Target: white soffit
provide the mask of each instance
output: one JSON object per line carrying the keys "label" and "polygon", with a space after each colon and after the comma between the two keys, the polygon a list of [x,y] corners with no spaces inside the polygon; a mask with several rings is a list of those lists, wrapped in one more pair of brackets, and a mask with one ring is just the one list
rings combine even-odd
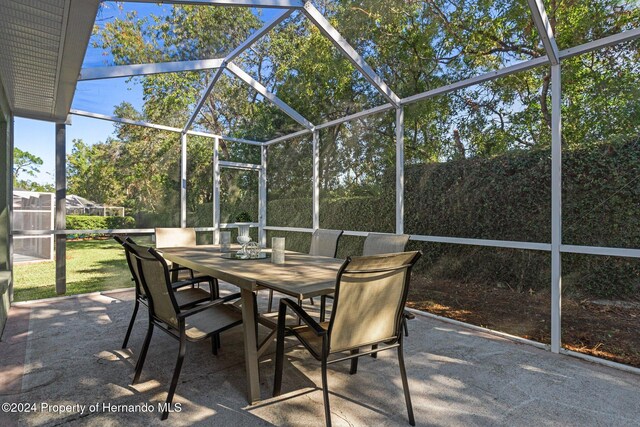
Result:
{"label": "white soffit", "polygon": [[1,0],[0,5],[0,80],[4,88],[12,113],[17,116],[60,122],[66,120],[71,104],[77,80],[99,6],[99,0]]}

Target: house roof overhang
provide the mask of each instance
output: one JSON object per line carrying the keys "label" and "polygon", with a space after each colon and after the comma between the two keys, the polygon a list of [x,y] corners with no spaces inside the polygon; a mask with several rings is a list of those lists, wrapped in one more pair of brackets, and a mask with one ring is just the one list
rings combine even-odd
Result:
{"label": "house roof overhang", "polygon": [[11,112],[17,116],[49,121],[66,122],[70,108],[84,56],[89,42],[100,1],[95,0],[13,0],[0,2],[0,81],[4,89]]}

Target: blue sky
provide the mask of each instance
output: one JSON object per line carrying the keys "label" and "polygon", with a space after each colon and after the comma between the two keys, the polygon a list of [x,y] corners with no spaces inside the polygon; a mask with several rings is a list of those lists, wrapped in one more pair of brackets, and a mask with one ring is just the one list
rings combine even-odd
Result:
{"label": "blue sky", "polygon": [[[55,123],[19,118],[15,118],[15,146],[22,150],[27,151],[43,159],[43,164],[40,168],[40,173],[33,178],[25,176],[19,178],[32,180],[41,183],[54,183],[55,161]],[[78,138],[92,144],[99,141],[104,141],[113,131],[113,124],[106,121],[73,116],[71,126],[67,126],[67,153],[71,151],[73,139]]]}

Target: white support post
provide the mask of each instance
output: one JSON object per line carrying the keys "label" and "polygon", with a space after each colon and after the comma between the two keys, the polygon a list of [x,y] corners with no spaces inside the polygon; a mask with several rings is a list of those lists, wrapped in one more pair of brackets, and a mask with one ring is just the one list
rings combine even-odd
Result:
{"label": "white support post", "polygon": [[551,222],[552,226],[551,247],[551,351],[559,354],[561,347],[561,313],[562,303],[561,299],[562,281],[562,264],[561,255],[562,233],[562,156],[561,111],[562,106],[561,89],[561,64],[551,66],[552,102],[552,123],[551,194]]}
{"label": "white support post", "polygon": [[181,136],[181,167],[180,190],[180,220],[181,228],[186,228],[187,224],[187,193],[186,195],[187,187],[187,136],[184,132]]}
{"label": "white support post", "polygon": [[313,165],[313,199],[312,203],[313,217],[313,229],[315,230],[320,228],[319,208],[320,202],[320,175],[319,177],[320,169],[320,135],[318,130],[314,130],[313,135],[312,157]]}
{"label": "white support post", "polygon": [[219,154],[219,138],[215,137],[213,144],[213,157],[212,161],[213,167],[213,203],[212,210],[214,231],[213,232],[213,244],[219,244],[220,228],[220,177]]}
{"label": "white support post", "polygon": [[396,194],[396,234],[404,234],[404,108],[400,107],[396,109]]}
{"label": "white support post", "polygon": [[266,229],[265,228],[267,221],[267,162],[268,148],[265,146],[261,146],[261,166],[259,174],[259,232],[259,243],[262,247],[266,247],[267,245]]}

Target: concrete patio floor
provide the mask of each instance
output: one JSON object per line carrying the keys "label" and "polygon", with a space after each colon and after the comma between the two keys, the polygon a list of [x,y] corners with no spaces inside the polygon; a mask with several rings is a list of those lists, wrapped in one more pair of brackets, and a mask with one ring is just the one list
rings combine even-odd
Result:
{"label": "concrete patio floor", "polygon": [[[273,376],[273,346],[261,360],[261,390],[264,401],[250,407],[245,400],[244,362],[241,328],[223,333],[221,350],[218,357],[211,355],[209,341],[189,345],[175,399],[182,407],[181,412],[172,414],[167,422],[160,422],[156,404],[164,401],[177,353],[177,342],[159,331],[154,334],[140,384],[130,386],[134,364],[141,347],[146,327],[146,313],[142,308],[127,350],[120,349],[132,309],[133,291],[81,296],[14,306],[0,345],[0,402],[35,404],[36,412],[0,413],[0,425],[93,425],[97,426],[142,425],[192,425],[245,426],[264,425],[323,426],[323,410],[319,363],[298,346],[287,349],[282,397],[270,398]],[[409,323],[410,336],[406,341],[406,360],[417,425],[564,425],[640,425],[640,378],[635,375],[516,343],[485,333],[419,316]],[[331,365],[329,379],[334,426],[408,426],[395,351],[389,351],[376,358],[362,357],[357,376],[349,376],[349,363]],[[102,405],[155,405],[155,412],[116,412],[105,409]],[[87,405],[84,412],[52,413],[53,405]],[[92,412],[88,406],[97,404],[99,410]]]}

